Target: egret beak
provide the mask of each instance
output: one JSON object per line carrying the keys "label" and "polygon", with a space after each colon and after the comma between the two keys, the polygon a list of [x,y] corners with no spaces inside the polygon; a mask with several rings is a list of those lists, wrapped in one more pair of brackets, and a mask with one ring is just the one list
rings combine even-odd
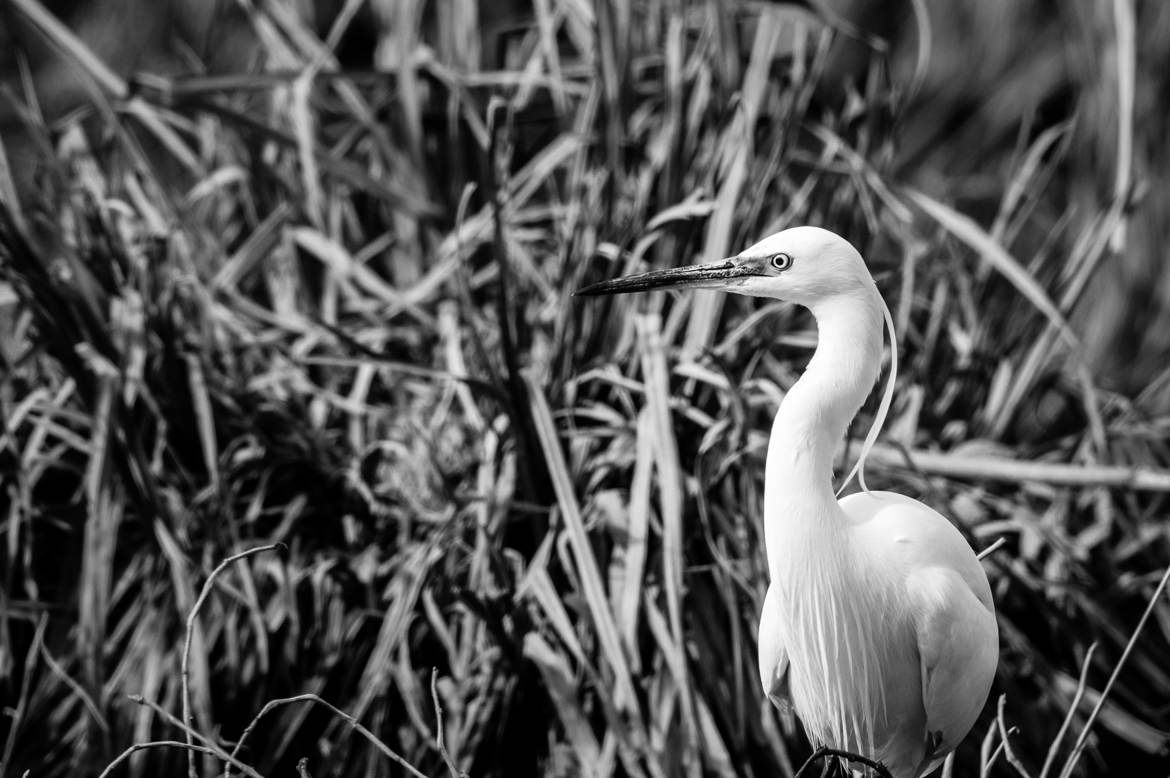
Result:
{"label": "egret beak", "polygon": [[726,288],[737,284],[737,280],[761,274],[763,260],[729,258],[718,262],[649,272],[601,282],[584,287],[574,292],[574,296],[589,296],[638,292],[660,289],[712,288]]}

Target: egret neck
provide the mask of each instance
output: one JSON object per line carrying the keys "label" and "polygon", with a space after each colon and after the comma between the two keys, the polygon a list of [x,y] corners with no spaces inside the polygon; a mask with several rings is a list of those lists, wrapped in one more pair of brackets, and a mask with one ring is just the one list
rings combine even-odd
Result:
{"label": "egret neck", "polygon": [[[772,561],[781,557],[774,553],[786,532],[799,531],[798,525],[824,539],[824,532],[844,528],[845,516],[835,501],[832,476],[834,450],[845,434],[846,428],[867,397],[880,372],[883,337],[883,316],[880,298],[871,279],[868,284],[811,302],[810,307],[818,327],[818,346],[805,371],[784,398],[775,417],[767,453],[765,499],[765,541]],[[797,517],[819,516],[819,522],[797,522]]]}

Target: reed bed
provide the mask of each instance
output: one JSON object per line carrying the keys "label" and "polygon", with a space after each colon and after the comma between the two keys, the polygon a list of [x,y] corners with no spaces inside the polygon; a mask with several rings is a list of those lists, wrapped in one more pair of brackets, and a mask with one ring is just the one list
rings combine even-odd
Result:
{"label": "reed bed", "polygon": [[[1109,29],[1092,74],[1045,69],[1067,40],[1039,34],[1025,70],[987,80],[1037,21],[988,44],[986,61],[964,64],[944,45],[990,23],[971,3],[951,16],[920,2],[905,23],[918,39],[783,4],[694,0],[540,0],[515,12],[465,0],[351,3],[317,20],[285,3],[241,3],[234,11],[253,65],[227,74],[200,70],[195,51],[176,72],[120,73],[37,0],[8,0],[14,38],[41,41],[80,75],[86,97],[62,116],[43,113],[28,78],[6,94],[21,135],[21,159],[0,153],[1,314],[0,683],[2,775],[774,776],[791,774],[810,750],[797,725],[772,711],[757,682],[755,628],[766,585],[761,518],[764,449],[772,415],[816,344],[812,320],[793,306],[707,294],[576,300],[573,289],[605,276],[726,256],[776,228],[810,222],[847,235],[867,257],[896,319],[902,364],[891,420],[871,461],[869,483],[915,495],[952,517],[986,558],[1000,617],[1003,661],[989,707],[950,768],[955,776],[1152,774],[1166,769],[1170,721],[1170,603],[1166,598],[1170,401],[1158,323],[1167,317],[1156,236],[1166,237],[1157,101],[1167,77],[1155,67],[1170,33],[1160,6],[1100,1],[1061,23],[1075,32]],[[357,31],[377,42],[365,68],[343,52]],[[876,405],[876,397],[839,453],[845,473]],[[974,107],[947,103],[946,78],[969,85]],[[1145,296],[1117,297],[1137,277]]]}

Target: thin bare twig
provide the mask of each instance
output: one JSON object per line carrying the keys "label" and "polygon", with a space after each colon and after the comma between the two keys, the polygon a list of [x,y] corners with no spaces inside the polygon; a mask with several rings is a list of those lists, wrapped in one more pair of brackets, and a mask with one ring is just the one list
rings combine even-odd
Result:
{"label": "thin bare twig", "polygon": [[[400,765],[416,778],[429,778],[387,746],[352,716],[315,694],[307,693],[287,698],[282,698],[269,701],[254,718],[245,729],[231,753],[234,763],[249,736],[258,725],[262,718],[276,708],[300,702],[310,702],[324,706],[344,720],[356,731],[364,737],[383,754]],[[230,765],[225,765],[224,778],[230,778]]]}
{"label": "thin bare twig", "polygon": [[1060,729],[1051,744],[1038,778],[1046,778],[1049,770],[1054,762],[1057,751],[1061,742],[1070,726],[1074,716],[1079,707],[1087,686],[1087,678],[1093,656],[1098,644],[1094,641],[1088,648],[1082,667],[1077,689]]}
{"label": "thin bare twig", "polygon": [[880,762],[871,759],[848,751],[821,746],[813,753],[796,773],[794,778],[803,778],[808,770],[817,762],[827,757],[836,757],[861,764],[874,771],[883,778],[893,778],[888,768]]}
{"label": "thin bare twig", "polygon": [[1006,457],[968,456],[918,450],[901,451],[889,445],[876,445],[870,453],[870,461],[889,466],[908,466],[924,474],[975,480],[994,480],[1014,483],[1033,482],[1062,486],[1089,488],[1101,486],[1134,490],[1163,492],[1170,491],[1170,472],[1153,468],[1110,465],[1080,465],[1020,460]]}
{"label": "thin bare twig", "polygon": [[189,659],[195,623],[199,610],[210,593],[215,578],[229,565],[250,555],[275,550],[288,551],[284,543],[275,543],[242,551],[223,560],[208,576],[200,593],[187,618],[185,639],[181,663],[181,677],[183,714],[182,719],[186,736],[186,744],[189,748],[188,755],[188,778],[198,778],[195,766],[195,751],[190,748],[193,744],[191,726],[192,722],[189,673]]}
{"label": "thin bare twig", "polygon": [[1012,749],[1010,742],[1010,736],[1018,731],[1015,727],[1007,727],[1004,716],[1006,695],[1000,695],[997,705],[997,722],[1001,736],[1001,743],[1005,757],[1016,770],[1022,778],[1032,778]]}
{"label": "thin bare twig", "polygon": [[[181,748],[193,753],[197,752],[220,756],[221,752],[214,748],[207,746],[195,745],[178,741],[151,741],[143,743],[138,743],[129,747],[113,761],[99,774],[98,778],[107,778],[113,773],[114,769],[127,760],[136,752],[154,748]],[[232,763],[237,765],[243,773],[253,778],[265,778],[262,775],[249,766],[233,759]]]}
{"label": "thin bare twig", "polygon": [[988,557],[1000,548],[1006,543],[1006,539],[1001,536],[989,546],[977,554],[977,559],[981,561]]}
{"label": "thin bare twig", "polygon": [[987,758],[983,760],[983,765],[981,769],[981,774],[982,778],[987,778],[990,774],[990,770],[992,766],[1004,750],[1005,742],[1001,740]]}
{"label": "thin bare twig", "polygon": [[164,718],[173,726],[177,727],[186,733],[189,739],[193,737],[209,749],[211,753],[229,765],[237,763],[245,773],[250,775],[254,770],[231,754],[229,754],[213,740],[193,729],[157,703],[137,694],[132,694],[127,697],[137,704],[148,707]]}
{"label": "thin bare twig", "polygon": [[992,749],[992,744],[999,729],[994,721],[988,728],[981,742],[980,749],[980,774],[981,778],[986,778],[989,774],[991,765],[998,756],[1000,748]]}
{"label": "thin bare twig", "polygon": [[1086,745],[1089,734],[1106,701],[1111,690],[1122,668],[1125,664],[1142,630],[1170,581],[1170,566],[1162,577],[1142,616],[1134,630],[1119,660],[1098,699],[1075,744],[1073,749],[1060,774],[1060,778],[1069,778]]}

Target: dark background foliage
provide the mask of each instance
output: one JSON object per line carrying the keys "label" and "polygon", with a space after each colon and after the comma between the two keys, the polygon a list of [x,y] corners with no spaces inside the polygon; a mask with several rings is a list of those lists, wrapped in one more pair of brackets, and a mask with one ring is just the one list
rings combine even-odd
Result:
{"label": "dark background foliage", "polygon": [[[873,456],[870,483],[916,495],[953,518],[978,549],[1006,540],[986,562],[999,610],[1003,661],[987,710],[955,758],[954,775],[1161,774],[1168,770],[1170,605],[1152,599],[1166,569],[1170,350],[1166,118],[1170,5],[1126,2],[839,2],[354,0],[346,3],[8,2],[0,6],[0,479],[0,731],[4,775],[96,775],[134,743],[181,740],[186,675],[194,734],[269,775],[375,775],[787,775],[808,752],[802,734],[761,698],[754,633],[766,583],[761,510],[764,441],[777,403],[807,361],[816,331],[805,313],[783,304],[695,295],[581,302],[570,295],[580,284],[628,271],[721,257],[784,225],[818,223],[849,237],[865,254],[896,319],[902,363],[892,417]],[[125,757],[113,774],[172,775],[186,769],[182,747],[154,746]],[[863,438],[874,408],[866,406],[851,438]],[[225,557],[277,543],[233,562],[211,578]],[[222,769],[215,757],[198,757],[200,774]]]}

